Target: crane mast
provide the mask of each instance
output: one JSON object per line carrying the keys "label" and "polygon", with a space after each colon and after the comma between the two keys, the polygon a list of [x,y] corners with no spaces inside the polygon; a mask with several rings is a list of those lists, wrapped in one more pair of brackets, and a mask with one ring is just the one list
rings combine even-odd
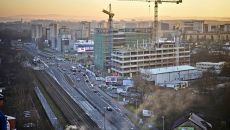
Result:
{"label": "crane mast", "polygon": [[113,44],[113,33],[112,35],[113,29],[112,24],[112,20],[114,16],[114,13],[112,13],[111,4],[109,4],[109,11],[108,11],[104,9],[101,11],[109,16],[108,22],[108,26],[109,30],[108,29],[109,35],[109,65],[111,68],[112,64],[112,58]]}
{"label": "crane mast", "polygon": [[177,4],[182,3],[182,0],[118,0],[121,1],[135,1],[146,2],[151,3],[149,2],[154,2],[155,6],[154,7],[154,28],[152,25],[151,36],[152,44],[155,45],[153,44],[157,44],[157,46],[159,46],[158,41],[158,4],[167,3],[175,3]]}

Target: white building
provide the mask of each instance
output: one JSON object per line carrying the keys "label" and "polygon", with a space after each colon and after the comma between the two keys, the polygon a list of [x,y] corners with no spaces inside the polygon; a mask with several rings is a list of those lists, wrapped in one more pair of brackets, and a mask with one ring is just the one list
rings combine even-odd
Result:
{"label": "white building", "polygon": [[32,40],[35,42],[39,41],[40,38],[41,40],[42,36],[42,24],[32,24],[31,32],[32,34]]}
{"label": "white building", "polygon": [[200,62],[196,63],[196,68],[199,70],[205,72],[203,71],[208,71],[209,70],[218,74],[220,73],[223,67],[225,62],[214,63],[210,62]]}
{"label": "white building", "polygon": [[147,80],[147,81],[151,81],[155,82],[155,85],[166,86],[170,84],[177,83],[181,81],[186,81],[196,79],[202,76],[202,72],[198,70],[194,67],[187,65],[183,65],[181,66],[177,66],[167,67],[151,69],[140,69],[140,73],[142,74],[143,78]]}
{"label": "white building", "polygon": [[73,50],[78,52],[79,53],[89,52],[93,52],[94,48],[93,47],[94,45],[94,41],[92,40],[78,40],[74,43]]}

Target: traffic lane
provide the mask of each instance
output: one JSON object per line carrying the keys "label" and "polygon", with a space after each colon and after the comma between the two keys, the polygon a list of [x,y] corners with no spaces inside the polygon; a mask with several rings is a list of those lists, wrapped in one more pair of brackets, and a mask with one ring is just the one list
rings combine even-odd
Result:
{"label": "traffic lane", "polygon": [[[109,106],[106,106],[102,104],[101,103],[100,98],[96,95],[90,90],[88,89],[89,90],[84,89],[86,90],[79,88],[77,89],[80,89],[84,94],[85,95],[89,96],[87,98],[89,98],[89,101],[93,104],[94,104],[97,109],[99,109],[100,112],[103,113],[105,112],[105,108]],[[116,126],[121,126],[121,125],[118,120],[114,119],[114,117],[110,118],[107,119],[111,120],[115,125],[116,123]],[[82,83],[84,84],[79,85],[82,86],[83,86],[85,87],[83,88],[88,88],[86,87],[85,86],[87,84]],[[94,96],[90,96],[90,95],[94,94]],[[109,114],[110,116],[110,113]]]}
{"label": "traffic lane", "polygon": [[[97,121],[96,122],[101,124],[98,126],[103,126],[103,121],[102,123],[100,119],[102,119],[103,115],[102,115],[99,113],[95,111],[96,112],[92,112],[88,111],[90,112],[85,113],[90,116],[91,114],[92,116],[94,116],[90,118],[96,119],[94,117],[99,117],[95,120],[93,121]],[[65,89],[69,91],[67,91],[67,95],[68,93],[70,95],[72,99],[77,96],[76,94],[78,93],[73,90],[69,90],[69,89],[73,87],[68,86],[70,87],[65,87]],[[64,83],[61,85],[64,86],[66,85],[63,85],[64,84],[65,84],[63,81],[65,81],[60,77],[58,78],[56,78],[60,81],[58,82],[62,82]],[[58,73],[55,75],[60,76],[61,74],[57,72],[59,71],[54,71],[56,70],[53,71]],[[78,100],[74,99],[75,102],[78,102],[76,101]],[[81,103],[80,106],[82,106]],[[90,115],[89,114],[86,113],[90,113]],[[113,128],[115,127],[110,127]]]}
{"label": "traffic lane", "polygon": [[[65,78],[60,78],[60,77],[58,78],[63,80],[61,80],[62,84],[64,84],[65,87],[69,87],[68,86],[66,82],[67,81],[63,79]],[[64,69],[66,64],[65,63],[65,62],[61,62],[59,63],[63,63],[64,68],[63,66]],[[56,74],[56,78],[57,77],[60,75]],[[45,60],[47,59],[45,58],[44,58]],[[43,56],[43,55],[42,54],[42,56]],[[67,66],[68,66],[68,65],[67,64]],[[84,70],[83,69],[83,71],[84,71]]]}
{"label": "traffic lane", "polygon": [[[129,111],[117,102],[111,97],[106,93],[99,88],[98,87],[97,85],[93,87],[95,87],[104,97],[104,101],[105,100],[119,112],[121,112],[123,116],[129,115],[133,117],[137,120],[139,120],[139,118],[135,116],[132,112]],[[95,76],[90,75],[90,77],[89,75],[91,81],[95,84],[99,84],[106,83],[102,81],[97,81]]]}
{"label": "traffic lane", "polygon": [[[90,91],[85,89],[83,89],[79,87],[75,86],[76,88],[76,90],[77,88],[79,92],[80,91],[86,98],[90,95],[94,93],[91,93],[89,94]],[[91,102],[93,100],[89,99],[90,101],[90,103],[95,104],[93,105],[98,105],[98,103],[94,103],[97,99],[98,100],[98,98],[94,97],[94,99],[96,99],[96,100],[95,100],[92,102]],[[117,127],[121,125],[117,125],[119,123],[116,123],[116,120],[114,120],[112,121],[114,125],[116,124]],[[103,110],[99,110],[99,111],[103,111],[102,114],[104,113],[104,107]],[[84,87],[86,88],[88,87],[86,87],[82,84],[80,85]],[[81,77],[82,79],[84,78],[82,77]],[[81,81],[77,82],[80,83],[80,82]],[[96,106],[97,108],[99,107],[97,106]],[[107,117],[106,120],[108,120]],[[111,120],[110,118],[109,122],[110,120]],[[111,123],[109,123],[109,124],[110,124]]]}
{"label": "traffic lane", "polygon": [[[85,96],[89,94],[86,94],[89,92],[83,89],[78,90]],[[115,122],[114,120],[113,122]],[[117,124],[117,123],[116,122],[116,124]]]}
{"label": "traffic lane", "polygon": [[[107,118],[117,125],[118,126],[119,126],[125,129],[132,127],[132,126],[133,125],[128,122],[127,121],[125,118],[121,117],[122,114],[120,114],[115,111],[110,111],[105,115],[107,115],[106,118]],[[99,102],[97,101],[101,100],[100,97],[99,97],[92,92],[92,90],[88,90],[90,89],[86,90],[82,90],[86,93],[83,94],[90,96],[92,98],[89,100],[96,102],[97,108],[98,106],[100,110],[103,114],[105,112],[105,108],[106,106],[105,106]],[[79,86],[83,86],[85,85],[84,83]],[[100,109],[100,106],[97,104],[101,104],[102,105]],[[96,96],[91,96],[89,95],[93,94]],[[89,87],[83,87],[86,89]],[[108,108],[108,104],[106,104],[107,105]],[[122,123],[123,122],[125,123]]]}
{"label": "traffic lane", "polygon": [[[80,76],[78,73],[78,77],[81,77],[81,80],[84,80],[84,81],[79,83],[82,85],[79,86],[84,88],[82,89],[88,89],[86,90],[82,90],[83,93],[84,91],[84,95],[88,95],[88,98],[91,98],[88,100],[92,101],[93,100],[96,107],[102,112],[104,112],[104,107],[109,106],[111,107],[109,103],[108,105],[105,101],[102,100],[102,102],[100,101],[101,99],[102,98],[97,96],[99,95],[95,95],[92,91],[93,90],[90,90],[88,86],[89,86],[89,83],[87,86],[87,82],[86,84],[85,81],[84,77],[83,79],[80,72]],[[119,113],[119,111],[115,112],[115,111],[110,114],[112,115],[119,115],[119,116],[116,117],[117,119],[114,120],[116,123],[118,118],[119,120],[123,120],[124,119],[121,119],[120,118],[120,116],[121,115],[124,115],[120,113],[120,114]],[[127,119],[125,119],[127,118],[121,117],[124,118],[125,121],[123,122],[126,122],[125,124],[128,125],[126,124],[130,124],[130,122],[127,122],[126,123]],[[80,70],[85,73],[86,73],[84,69]],[[67,64],[66,67],[70,67],[71,66]],[[76,81],[76,79],[73,80]],[[90,96],[93,95],[95,96]],[[82,84],[80,83],[84,83]],[[95,103],[96,101],[96,105]]]}

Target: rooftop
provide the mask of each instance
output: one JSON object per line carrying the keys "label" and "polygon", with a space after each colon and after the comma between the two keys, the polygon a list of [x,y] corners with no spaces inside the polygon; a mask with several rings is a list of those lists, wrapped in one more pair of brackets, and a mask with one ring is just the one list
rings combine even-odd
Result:
{"label": "rooftop", "polygon": [[158,74],[165,73],[176,72],[180,71],[193,70],[197,68],[187,65],[181,65],[183,66],[179,66],[165,67],[161,68],[149,69],[140,69],[141,73],[145,73]]}
{"label": "rooftop", "polygon": [[224,62],[220,62],[216,63],[212,62],[198,62],[195,64],[210,64],[215,65],[213,64],[218,65],[220,65],[226,63]]}
{"label": "rooftop", "polygon": [[180,126],[182,124],[187,121],[191,121],[192,122],[204,130],[206,130],[213,127],[212,126],[209,122],[208,122],[203,119],[199,116],[193,113],[188,114],[190,115],[186,115],[182,117],[175,121],[172,127],[172,129],[173,129]]}

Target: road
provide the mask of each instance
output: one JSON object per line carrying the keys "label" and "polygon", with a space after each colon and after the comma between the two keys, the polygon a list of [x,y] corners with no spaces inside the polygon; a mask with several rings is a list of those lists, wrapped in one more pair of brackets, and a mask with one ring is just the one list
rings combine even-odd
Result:
{"label": "road", "polygon": [[[36,50],[32,47],[28,47],[24,49],[33,56],[41,56],[42,63],[45,65],[45,69],[41,74],[48,79],[53,79],[56,83],[52,86],[56,86],[56,90],[53,87],[53,91],[56,91],[57,95],[55,98],[59,98],[65,95],[64,99],[58,99],[65,102],[70,108],[74,110],[73,106],[77,106],[81,108],[97,125],[101,129],[114,130],[119,129],[117,130],[122,130],[137,129],[131,121],[127,118],[125,109],[117,105],[114,101],[110,99],[103,93],[97,88],[92,87],[91,82],[94,82],[92,77],[88,76],[84,68],[79,68],[82,72],[78,72],[73,75],[70,69],[73,64],[69,62],[58,60],[53,59],[48,57],[56,57],[53,55],[48,55]],[[74,82],[71,84],[66,77],[69,77]],[[110,111],[106,108],[112,108],[112,111]],[[99,92],[94,91],[96,88]],[[80,78],[80,80],[76,79]]]}
{"label": "road", "polygon": [[83,126],[87,128],[88,129],[99,129],[96,123],[86,114],[84,114],[84,112],[74,101],[67,93],[65,93],[63,89],[58,85],[56,81],[51,78],[45,71],[37,71],[36,74],[39,81],[43,83],[46,87],[45,88],[47,92],[48,92],[52,99],[59,107],[71,125],[75,125],[79,127]]}

